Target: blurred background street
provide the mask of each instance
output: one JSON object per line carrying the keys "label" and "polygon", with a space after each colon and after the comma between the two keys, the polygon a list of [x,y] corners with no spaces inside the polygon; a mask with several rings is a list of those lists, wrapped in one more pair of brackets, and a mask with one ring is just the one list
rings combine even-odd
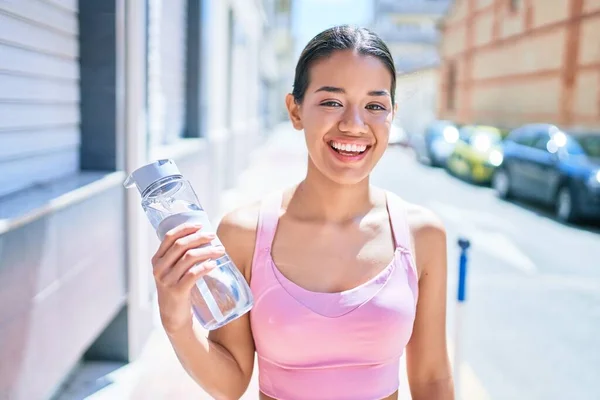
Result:
{"label": "blurred background street", "polygon": [[[215,225],[228,210],[303,179],[307,158],[302,132],[291,129],[282,100],[292,87],[295,63],[302,48],[316,33],[333,25],[347,23],[372,27],[390,45],[397,67],[399,110],[390,137],[390,146],[372,176],[372,182],[433,210],[444,221],[448,234],[448,335],[451,353],[455,353],[455,318],[460,236],[470,239],[465,312],[460,332],[460,368],[456,370],[462,400],[600,399],[600,35],[600,0],[102,0],[0,0],[0,400],[209,399],[180,367],[158,321],[150,258],[159,243],[140,206],[138,194],[121,186],[128,172],[154,159],[172,158],[191,182]],[[257,373],[243,399],[257,399]],[[403,369],[400,399],[410,399]]]}

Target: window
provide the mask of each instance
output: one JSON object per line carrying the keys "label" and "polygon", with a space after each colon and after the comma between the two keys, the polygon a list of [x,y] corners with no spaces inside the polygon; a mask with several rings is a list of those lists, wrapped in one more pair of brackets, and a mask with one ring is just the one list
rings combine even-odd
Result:
{"label": "window", "polygon": [[587,155],[596,158],[600,158],[600,135],[595,135],[589,134],[586,136],[581,136],[576,139],[578,143],[581,147],[581,151]]}
{"label": "window", "polygon": [[148,0],[147,52],[147,64],[148,128],[151,147],[170,144],[184,136],[185,130],[186,69],[187,3],[183,0],[174,1],[158,0]]}
{"label": "window", "polygon": [[522,146],[532,147],[537,137],[534,131],[524,128],[514,131],[510,134],[509,139]]}
{"label": "window", "polygon": [[502,142],[502,137],[498,134],[494,132],[482,130],[474,130],[468,141],[471,145],[472,144],[480,143],[484,141],[489,143],[492,145],[497,145]]}
{"label": "window", "polygon": [[521,0],[509,0],[510,11],[514,12],[518,12],[520,10],[521,6]]}
{"label": "window", "polygon": [[567,140],[565,146],[565,151],[570,155],[582,155],[586,154],[586,152],[582,146],[585,142],[581,143],[581,144],[575,139],[569,136],[567,136]]}
{"label": "window", "polygon": [[538,134],[535,141],[533,145],[534,148],[541,150],[548,151],[548,142],[550,141],[550,137],[546,134]]}
{"label": "window", "polygon": [[459,139],[466,142],[470,139],[474,131],[472,126],[464,126],[459,129]]}

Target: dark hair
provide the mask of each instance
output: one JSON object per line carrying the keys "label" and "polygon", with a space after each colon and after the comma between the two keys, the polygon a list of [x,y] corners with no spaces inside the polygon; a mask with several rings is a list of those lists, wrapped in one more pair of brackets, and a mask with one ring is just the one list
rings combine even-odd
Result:
{"label": "dark hair", "polygon": [[396,78],[396,71],[392,55],[389,49],[382,39],[375,33],[365,28],[343,25],[330,28],[318,34],[309,42],[303,50],[296,66],[292,95],[297,103],[302,103],[306,91],[309,84],[309,70],[313,63],[321,59],[328,57],[336,51],[349,50],[353,50],[363,55],[376,57],[384,64],[391,74],[392,82],[390,95],[393,105],[395,100]]}

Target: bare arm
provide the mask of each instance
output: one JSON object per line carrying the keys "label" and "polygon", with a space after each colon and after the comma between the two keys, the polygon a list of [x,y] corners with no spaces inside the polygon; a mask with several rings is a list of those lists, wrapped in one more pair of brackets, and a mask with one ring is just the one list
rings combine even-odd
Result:
{"label": "bare arm", "polygon": [[[192,320],[173,329],[169,329],[165,326],[169,339],[180,362],[189,375],[214,398],[220,400],[239,399],[247,389],[253,370],[255,349],[251,331],[248,312],[245,315],[208,334],[201,327],[192,325]],[[248,280],[253,252],[257,217],[253,210],[246,209],[237,211],[226,216],[222,221],[217,231],[217,235],[227,250],[228,255]]]}
{"label": "bare arm", "polygon": [[419,208],[409,212],[409,218],[414,244],[414,252],[419,273],[419,296],[413,333],[407,348],[407,373],[413,400],[454,400],[454,388],[447,348],[446,333],[447,254],[446,249],[446,232],[440,220],[429,211]]}

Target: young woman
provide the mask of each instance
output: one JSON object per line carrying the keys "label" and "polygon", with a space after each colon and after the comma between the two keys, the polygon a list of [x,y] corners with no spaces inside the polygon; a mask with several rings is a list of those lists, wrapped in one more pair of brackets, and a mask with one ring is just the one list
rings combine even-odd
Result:
{"label": "young woman", "polygon": [[304,50],[297,65],[293,90],[285,100],[294,129],[304,132],[309,155],[306,179],[282,192],[269,194],[259,203],[233,211],[222,220],[217,232],[227,251],[250,284],[256,302],[250,313],[206,335],[194,330],[190,309],[190,290],[198,278],[215,267],[209,259],[222,255],[222,249],[210,247],[197,248],[213,239],[193,226],[178,226],[167,235],[153,259],[162,322],[178,358],[191,377],[216,399],[239,399],[246,390],[252,375],[255,351],[258,356],[260,399],[305,400],[354,400],[397,399],[399,383],[399,361],[406,348],[408,378],[413,400],[453,400],[453,385],[446,344],[446,238],[442,223],[429,211],[369,184],[369,175],[387,147],[389,131],[397,106],[394,100],[396,77],[393,59],[386,45],[372,31],[342,25],[325,31],[315,37]]}

